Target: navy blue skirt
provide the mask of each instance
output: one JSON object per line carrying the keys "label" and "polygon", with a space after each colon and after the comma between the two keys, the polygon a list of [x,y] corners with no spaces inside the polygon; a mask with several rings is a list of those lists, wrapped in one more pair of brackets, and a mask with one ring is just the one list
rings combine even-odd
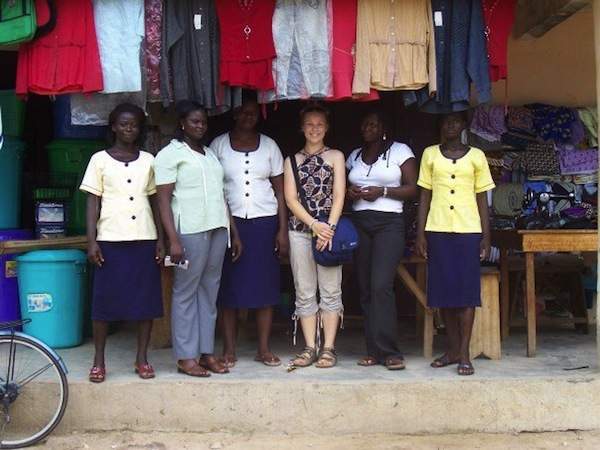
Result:
{"label": "navy blue skirt", "polygon": [[103,321],[129,321],[148,320],[162,317],[163,313],[160,268],[155,262],[156,241],[132,241],[130,242],[98,242],[105,261],[102,267],[94,269],[92,306],[92,319]]}
{"label": "navy blue skirt", "polygon": [[274,250],[279,221],[277,215],[252,219],[234,218],[243,246],[242,256],[233,264],[229,252],[225,258],[221,281],[218,303],[220,307],[229,308],[260,308],[277,305],[280,301],[280,263]]}
{"label": "navy blue skirt", "polygon": [[454,233],[426,232],[428,257],[427,294],[428,306],[434,308],[453,308],[481,306],[480,293],[480,251],[481,233]]}

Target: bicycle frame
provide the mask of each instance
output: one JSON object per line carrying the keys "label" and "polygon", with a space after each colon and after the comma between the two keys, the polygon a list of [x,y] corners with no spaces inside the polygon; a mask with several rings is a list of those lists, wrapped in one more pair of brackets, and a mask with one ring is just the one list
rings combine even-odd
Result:
{"label": "bicycle frame", "polygon": [[18,336],[26,338],[34,342],[42,347],[56,359],[64,373],[67,374],[68,370],[66,365],[58,353],[42,341],[32,336],[25,333],[8,329],[0,330],[0,336]]}

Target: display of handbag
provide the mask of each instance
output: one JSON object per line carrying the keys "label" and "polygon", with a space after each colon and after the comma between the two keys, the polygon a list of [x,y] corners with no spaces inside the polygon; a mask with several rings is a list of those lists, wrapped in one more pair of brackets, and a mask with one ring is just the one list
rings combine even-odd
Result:
{"label": "display of handbag", "polygon": [[34,38],[37,27],[34,0],[0,0],[0,45],[10,45],[28,41]]}
{"label": "display of handbag", "polygon": [[[336,227],[335,233],[332,242],[331,249],[327,248],[320,252],[316,247],[317,239],[313,237],[312,244],[313,256],[317,264],[328,267],[341,265],[352,261],[353,253],[359,245],[359,240],[358,233],[351,220],[346,217],[340,217]],[[304,191],[299,180],[297,163],[293,155],[290,160],[300,202],[306,211],[310,214]],[[327,217],[317,217],[316,219],[327,223]]]}

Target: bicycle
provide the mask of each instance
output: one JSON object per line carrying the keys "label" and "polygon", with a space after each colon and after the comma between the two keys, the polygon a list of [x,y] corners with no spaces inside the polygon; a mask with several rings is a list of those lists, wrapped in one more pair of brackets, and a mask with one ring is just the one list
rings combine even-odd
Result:
{"label": "bicycle", "polygon": [[10,449],[21,448],[35,444],[46,438],[56,427],[63,417],[68,401],[68,384],[66,375],[67,371],[65,364],[56,352],[38,339],[16,330],[19,326],[31,322],[31,319],[0,323],[0,449]]}

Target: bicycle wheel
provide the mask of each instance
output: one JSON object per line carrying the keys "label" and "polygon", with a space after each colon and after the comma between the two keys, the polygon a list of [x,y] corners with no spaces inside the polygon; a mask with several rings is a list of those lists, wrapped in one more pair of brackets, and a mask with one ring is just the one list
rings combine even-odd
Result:
{"label": "bicycle wheel", "polygon": [[24,336],[1,335],[0,340],[0,448],[8,449],[25,447],[40,441],[50,434],[62,419],[68,400],[68,387],[66,375],[55,357],[36,342]]}

